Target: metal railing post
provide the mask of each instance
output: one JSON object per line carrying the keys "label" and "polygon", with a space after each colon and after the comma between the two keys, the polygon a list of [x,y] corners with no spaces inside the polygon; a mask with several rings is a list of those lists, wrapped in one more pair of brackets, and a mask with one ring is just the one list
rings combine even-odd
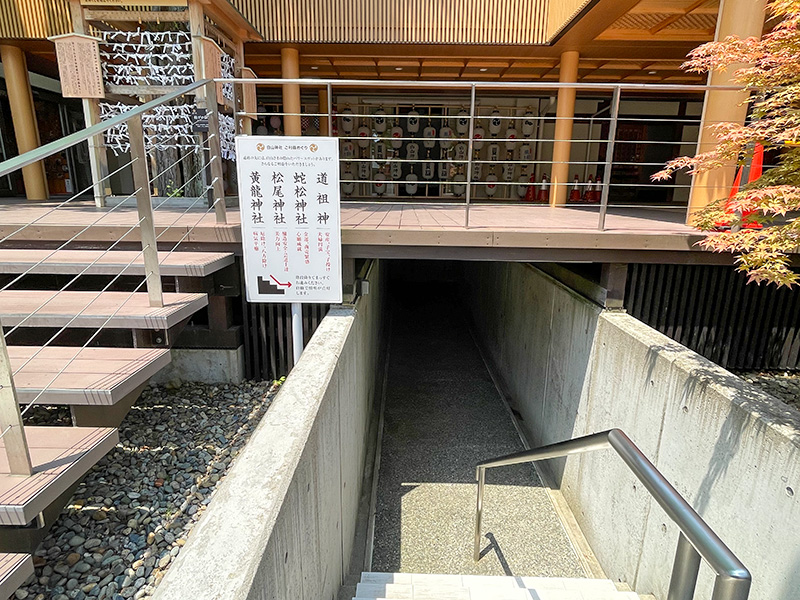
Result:
{"label": "metal railing post", "polygon": [[216,83],[212,80],[206,84],[206,110],[208,122],[209,162],[211,188],[217,224],[227,224],[227,219],[224,190],[224,183],[222,167],[221,145],[218,106],[216,96]]}
{"label": "metal railing post", "polygon": [[701,559],[699,554],[681,531],[679,537],[670,582],[667,600],[692,600],[694,595]]}
{"label": "metal railing post", "polygon": [[476,87],[474,83],[471,85],[470,106],[469,139],[468,144],[468,154],[466,180],[465,209],[465,228],[469,228],[469,216],[471,195],[472,170],[474,125],[475,121]]}
{"label": "metal railing post", "polygon": [[139,217],[139,228],[143,254],[146,283],[150,305],[156,307],[163,307],[163,298],[158,254],[150,187],[148,167],[148,160],[146,152],[142,116],[136,115],[128,121],[128,130],[132,161],[131,165],[136,193],[137,210]]}
{"label": "metal railing post", "polygon": [[20,411],[13,382],[12,370],[3,332],[0,327],[0,435],[2,435],[11,474],[28,476],[32,475],[32,465]]}
{"label": "metal railing post", "polygon": [[485,469],[479,466],[476,471],[476,476],[478,489],[477,494],[476,518],[475,523],[474,548],[474,552],[473,556],[476,563],[480,558],[480,547],[482,523],[482,511],[485,483]]}
{"label": "metal railing post", "polygon": [[606,157],[604,171],[602,192],[598,224],[598,229],[602,232],[605,228],[605,222],[607,210],[610,187],[611,171],[613,163],[613,158],[618,121],[618,115],[620,99],[620,86],[615,86],[613,91],[610,116],[609,129],[609,136],[606,149]]}

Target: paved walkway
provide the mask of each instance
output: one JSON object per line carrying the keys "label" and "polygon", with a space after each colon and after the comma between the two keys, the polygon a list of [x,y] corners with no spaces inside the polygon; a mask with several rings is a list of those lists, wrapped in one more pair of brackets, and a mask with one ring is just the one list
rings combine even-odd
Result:
{"label": "paved walkway", "polygon": [[431,296],[429,291],[416,293],[411,301],[395,300],[379,482],[372,571],[399,572],[577,577],[585,576],[544,488],[529,465],[492,469],[488,474],[484,511],[485,555],[477,565],[472,560],[475,496],[474,465],[481,460],[523,450],[521,443],[466,326],[449,296]]}

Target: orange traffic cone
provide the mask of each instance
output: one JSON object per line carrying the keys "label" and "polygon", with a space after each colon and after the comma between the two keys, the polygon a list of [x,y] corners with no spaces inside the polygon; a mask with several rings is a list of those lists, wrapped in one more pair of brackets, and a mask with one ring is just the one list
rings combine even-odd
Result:
{"label": "orange traffic cone", "polygon": [[581,201],[581,195],[579,187],[580,183],[577,173],[574,178],[573,186],[570,192],[569,197],[569,202],[573,202],[577,203]]}
{"label": "orange traffic cone", "polygon": [[593,190],[594,182],[593,176],[590,174],[583,192],[582,198],[583,202],[591,203],[592,199]]}
{"label": "orange traffic cone", "polygon": [[549,203],[549,181],[547,175],[543,173],[542,178],[537,195],[536,201],[540,203]]}

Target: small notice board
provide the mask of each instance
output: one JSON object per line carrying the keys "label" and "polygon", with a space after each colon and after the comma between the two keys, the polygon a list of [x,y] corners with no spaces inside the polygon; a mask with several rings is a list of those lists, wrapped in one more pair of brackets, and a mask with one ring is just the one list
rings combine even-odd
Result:
{"label": "small notice board", "polygon": [[338,140],[330,137],[250,136],[236,136],[236,147],[246,292],[248,301],[266,303],[340,303],[342,299],[339,164]]}

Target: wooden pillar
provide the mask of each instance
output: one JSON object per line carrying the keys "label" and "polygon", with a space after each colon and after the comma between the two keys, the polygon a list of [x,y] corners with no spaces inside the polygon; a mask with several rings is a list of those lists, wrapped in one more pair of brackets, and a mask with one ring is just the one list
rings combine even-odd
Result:
{"label": "wooden pillar", "polygon": [[[282,87],[283,113],[294,113],[294,116],[284,115],[284,135],[299,136],[302,134],[300,111],[301,113],[301,107],[300,88],[299,84],[284,84]],[[296,48],[281,48],[281,66],[282,78],[287,79],[299,79],[299,53]]]}
{"label": "wooden pillar", "polygon": [[[0,45],[0,54],[5,75],[7,91],[16,142],[20,154],[36,149],[40,146],[40,141],[27,66],[24,52],[16,46]],[[27,200],[47,200],[49,196],[43,161],[40,161],[22,168],[22,172]]]}
{"label": "wooden pillar", "polygon": [[[108,180],[109,171],[104,136],[100,134],[88,140],[90,169],[93,183],[93,194],[96,206],[100,207],[104,206],[106,197],[111,194],[110,182]],[[73,32],[86,35],[88,30],[84,15],[84,9],[79,0],[70,0],[70,10],[73,28]],[[82,99],[85,125],[87,128],[100,123],[100,108],[98,99]]]}
{"label": "wooden pillar", "polygon": [[[569,166],[576,94],[576,88],[561,88],[558,93],[557,108],[557,119],[555,125],[555,130],[553,152],[553,164],[551,174],[550,204],[553,206],[566,204],[568,194],[569,172]],[[561,56],[559,71],[559,81],[563,83],[573,83],[577,81],[579,57],[579,51],[565,51]]]}
{"label": "wooden pillar", "polygon": [[[327,114],[328,101],[329,101],[327,88],[323,88],[318,91],[318,103],[319,105],[318,114]],[[319,135],[324,136],[328,136],[329,124],[329,118],[327,116],[319,118]]]}
{"label": "wooden pillar", "polygon": [[[737,91],[707,91],[705,95],[697,153],[703,153],[714,149],[718,141],[717,136],[708,128],[719,122],[744,123],[747,112],[748,105],[744,103],[748,96],[747,92]],[[765,17],[765,0],[721,0],[719,12],[715,40],[722,40],[731,35],[735,35],[744,38],[761,36]],[[735,175],[736,163],[733,161],[726,166],[693,176],[687,220],[691,220],[692,214],[715,200],[729,195]],[[733,85],[732,76],[739,66],[731,65],[723,72],[714,72],[709,75],[708,85]]]}

